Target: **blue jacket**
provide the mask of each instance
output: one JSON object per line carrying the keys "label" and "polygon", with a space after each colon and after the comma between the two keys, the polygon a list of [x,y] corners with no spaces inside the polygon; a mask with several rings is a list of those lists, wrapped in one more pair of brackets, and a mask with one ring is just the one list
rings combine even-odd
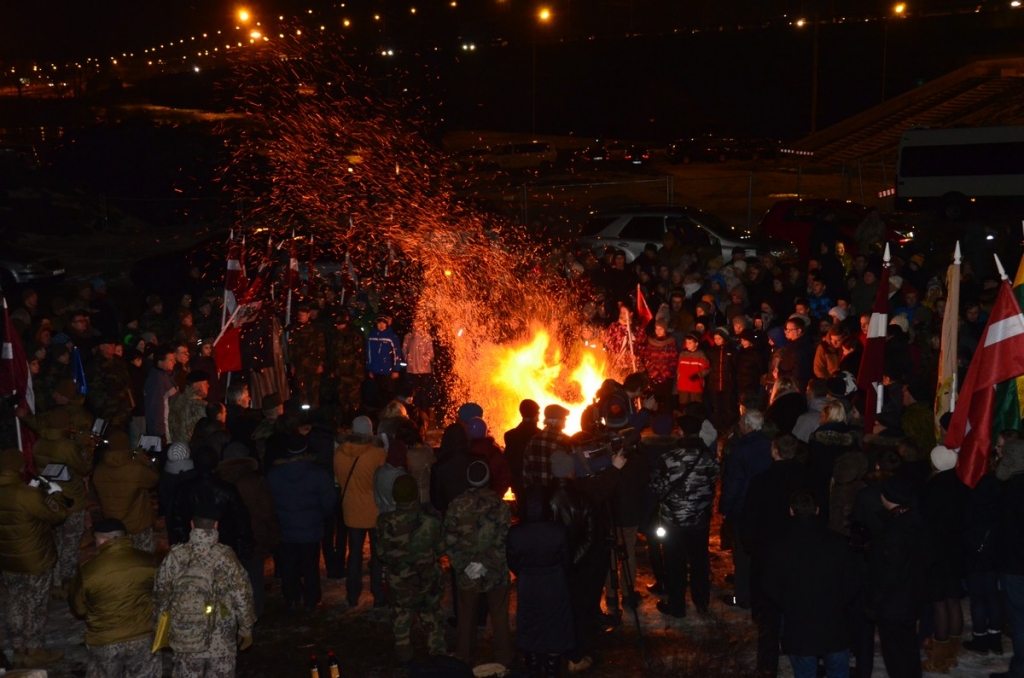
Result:
{"label": "blue jacket", "polygon": [[323,467],[315,463],[311,456],[299,455],[280,459],[268,471],[267,478],[281,530],[282,543],[318,543],[322,538],[325,516],[334,510],[337,500],[336,491],[330,473]]}
{"label": "blue jacket", "polygon": [[377,375],[387,375],[398,370],[398,363],[402,360],[401,343],[398,337],[391,329],[388,328],[382,331],[375,329],[370,332],[367,344],[367,362],[369,373]]}
{"label": "blue jacket", "polygon": [[761,431],[752,431],[736,441],[725,460],[719,509],[725,517],[736,520],[742,512],[747,493],[752,479],[772,467],[771,442]]}

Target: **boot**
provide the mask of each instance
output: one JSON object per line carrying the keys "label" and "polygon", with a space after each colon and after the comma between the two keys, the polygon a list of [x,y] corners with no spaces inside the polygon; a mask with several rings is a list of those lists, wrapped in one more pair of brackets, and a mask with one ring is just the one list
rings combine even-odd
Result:
{"label": "boot", "polygon": [[540,658],[540,656],[534,653],[527,652],[523,654],[528,676],[531,678],[540,678],[543,674],[543,670]]}
{"label": "boot", "polygon": [[1002,630],[991,630],[990,628],[987,638],[990,644],[989,649],[997,655],[1003,655],[1002,634]]}
{"label": "boot", "polygon": [[557,678],[560,676],[562,664],[562,659],[560,655],[549,655],[551,654],[545,656],[544,660],[543,675],[547,678]]}
{"label": "boot", "polygon": [[948,638],[951,645],[947,655],[947,662],[950,667],[958,667],[958,655],[961,643],[961,636],[951,636]]}
{"label": "boot", "polygon": [[962,643],[963,648],[971,652],[978,653],[984,655],[988,654],[992,646],[990,634],[983,634],[981,635],[973,635],[971,639]]}
{"label": "boot", "polygon": [[921,665],[923,670],[929,672],[948,674],[949,670],[948,656],[952,645],[951,640],[941,641],[932,638],[932,642],[928,648],[928,657]]}

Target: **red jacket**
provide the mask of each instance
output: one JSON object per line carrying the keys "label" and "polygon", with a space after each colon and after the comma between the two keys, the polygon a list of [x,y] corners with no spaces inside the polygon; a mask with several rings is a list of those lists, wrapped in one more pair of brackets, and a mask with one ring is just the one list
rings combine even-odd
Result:
{"label": "red jacket", "polygon": [[[677,387],[679,392],[701,393],[703,389],[703,379],[710,371],[710,364],[704,352],[699,349],[693,352],[685,350],[680,351],[677,367]],[[697,375],[699,379],[691,379],[692,375]]]}

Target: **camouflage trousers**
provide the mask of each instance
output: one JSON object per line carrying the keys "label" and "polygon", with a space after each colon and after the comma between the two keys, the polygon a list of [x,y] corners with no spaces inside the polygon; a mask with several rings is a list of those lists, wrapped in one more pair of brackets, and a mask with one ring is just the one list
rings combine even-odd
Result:
{"label": "camouflage trousers", "polygon": [[42,573],[33,575],[4,571],[4,577],[9,595],[6,616],[6,626],[8,637],[15,650],[35,650],[43,648],[43,632],[46,625],[48,600],[51,585],[52,569]]}
{"label": "camouflage trousers", "polygon": [[174,653],[172,678],[235,678],[236,657],[234,653],[224,656],[209,658],[198,658],[191,655]]}
{"label": "camouflage trousers", "polygon": [[320,388],[320,375],[316,374],[315,368],[312,370],[296,370],[294,377],[294,389],[291,396],[301,404],[308,404],[314,410],[319,408]]}
{"label": "camouflage trousers", "polygon": [[392,608],[392,618],[396,649],[396,654],[399,660],[406,661],[411,660],[413,656],[410,635],[417,616],[426,635],[429,655],[446,654],[446,645],[443,624],[443,613],[440,598],[432,600],[420,600],[418,605],[407,607],[402,606],[395,603]]}
{"label": "camouflage trousers", "polygon": [[162,671],[161,654],[151,652],[153,639],[148,636],[141,639],[97,646],[88,646],[88,661],[86,678],[160,678]]}
{"label": "camouflage trousers", "polygon": [[362,379],[355,376],[342,376],[338,378],[337,393],[338,405],[346,409],[354,409],[359,406],[361,399],[361,389]]}
{"label": "camouflage trousers", "polygon": [[54,585],[58,587],[75,576],[79,563],[79,552],[86,525],[86,510],[78,510],[69,514],[64,523],[54,529],[57,553],[57,563],[54,569],[53,577]]}
{"label": "camouflage trousers", "polygon": [[151,553],[155,553],[155,548],[152,528],[147,528],[146,530],[138,534],[129,535],[134,547],[134,548]]}

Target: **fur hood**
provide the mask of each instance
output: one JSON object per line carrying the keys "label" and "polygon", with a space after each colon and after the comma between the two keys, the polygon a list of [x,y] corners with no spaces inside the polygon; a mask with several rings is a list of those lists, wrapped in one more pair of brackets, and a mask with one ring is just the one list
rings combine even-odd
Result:
{"label": "fur hood", "polygon": [[811,436],[811,441],[824,445],[852,448],[858,446],[858,437],[853,431],[842,431],[826,429],[818,429]]}

